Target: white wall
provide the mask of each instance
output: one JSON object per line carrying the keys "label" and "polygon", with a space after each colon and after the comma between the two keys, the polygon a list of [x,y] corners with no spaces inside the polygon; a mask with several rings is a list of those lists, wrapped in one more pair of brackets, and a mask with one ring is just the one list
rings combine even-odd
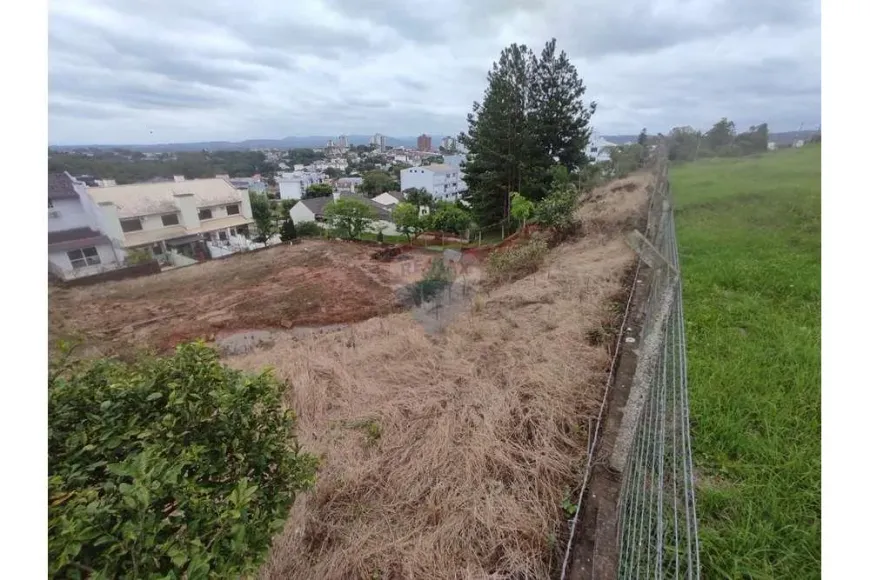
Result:
{"label": "white wall", "polygon": [[[55,200],[52,207],[48,209],[49,214],[48,223],[48,231],[52,232],[72,229],[76,228],[89,227],[96,229],[97,224],[93,224],[89,216],[78,199],[65,199],[61,200]],[[52,212],[57,212],[58,217],[52,217]]]}
{"label": "white wall", "polygon": [[302,203],[296,203],[290,210],[289,214],[293,220],[294,224],[315,221],[315,214]]}
{"label": "white wall", "polygon": [[107,269],[120,266],[112,247],[110,244],[100,244],[94,246],[97,250],[100,260],[100,265],[88,266],[74,270],[66,250],[62,251],[49,252],[47,260],[64,272],[65,276],[70,276],[74,274],[77,277],[96,274]]}
{"label": "white wall", "polygon": [[300,200],[302,196],[302,186],[301,181],[293,180],[291,181],[281,181],[278,183],[279,187],[279,196],[281,200],[290,199]]}
{"label": "white wall", "polygon": [[400,186],[402,191],[412,188],[423,189],[434,195],[435,186],[434,181],[434,175],[432,171],[421,167],[414,167],[401,170],[400,175]]}

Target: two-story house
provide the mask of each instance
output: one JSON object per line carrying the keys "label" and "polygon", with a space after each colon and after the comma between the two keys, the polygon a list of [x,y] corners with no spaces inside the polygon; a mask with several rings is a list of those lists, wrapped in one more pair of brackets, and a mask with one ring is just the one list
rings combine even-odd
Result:
{"label": "two-story house", "polygon": [[226,179],[212,178],[156,183],[145,183],[90,189],[88,193],[100,209],[106,235],[117,242],[124,250],[144,250],[156,257],[165,256],[174,251],[195,260],[208,258],[207,240],[224,241],[232,235],[245,235],[253,222],[248,190],[235,188]]}
{"label": "two-story house", "polygon": [[401,190],[404,191],[411,188],[424,189],[438,199],[456,199],[468,189],[461,177],[459,167],[446,164],[433,164],[426,166],[414,167],[403,169],[400,174]]}
{"label": "two-story house", "polygon": [[87,195],[87,188],[85,184],[76,180],[69,173],[54,173],[48,175],[48,264],[49,272],[62,279],[67,279],[96,274],[106,270],[121,267],[126,253],[107,235],[101,223],[101,213],[99,209]]}

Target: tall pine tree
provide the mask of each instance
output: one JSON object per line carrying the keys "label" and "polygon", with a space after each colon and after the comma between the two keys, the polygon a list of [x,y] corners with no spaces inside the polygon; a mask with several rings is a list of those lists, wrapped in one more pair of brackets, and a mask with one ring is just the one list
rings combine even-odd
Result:
{"label": "tall pine tree", "polygon": [[469,188],[466,198],[470,203],[480,225],[495,224],[510,215],[510,193],[515,190],[527,198],[540,200],[550,192],[551,167],[558,163],[573,171],[588,163],[584,152],[590,136],[589,120],[596,107],[593,102],[587,109],[582,100],[586,88],[564,51],[557,55],[554,39],[547,43],[539,59],[527,46],[513,44],[502,51],[499,59],[488,74],[488,84],[482,103],[475,102],[468,118],[469,130],[459,136],[459,140],[468,150],[468,159],[464,168],[464,179]]}

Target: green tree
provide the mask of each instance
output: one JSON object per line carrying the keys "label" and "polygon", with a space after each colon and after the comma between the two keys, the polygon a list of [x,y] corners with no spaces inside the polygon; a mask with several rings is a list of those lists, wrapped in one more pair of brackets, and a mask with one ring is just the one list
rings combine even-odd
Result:
{"label": "green tree", "polygon": [[468,117],[468,131],[459,135],[459,142],[469,150],[463,178],[469,187],[466,197],[481,226],[496,223],[509,216],[510,192],[517,191],[532,200],[542,199],[550,190],[549,168],[557,161],[573,172],[588,163],[584,151],[590,135],[589,121],[595,109],[595,102],[585,106],[582,98],[586,89],[564,51],[556,55],[555,40],[550,40],[538,58],[524,45],[513,44],[504,50],[487,77],[488,83],[482,103],[475,102]]}
{"label": "green tree", "polygon": [[643,128],[639,135],[638,136],[637,140],[637,144],[643,147],[647,146],[648,137],[646,128]]}
{"label": "green tree", "polygon": [[303,196],[305,199],[331,196],[333,193],[333,187],[327,183],[316,183],[307,187]]}
{"label": "green tree", "polygon": [[276,232],[276,225],[270,202],[266,195],[257,193],[250,193],[250,198],[252,214],[254,220],[258,231],[257,241],[268,245],[268,241]]}
{"label": "green tree", "polygon": [[471,215],[457,205],[452,203],[440,203],[435,211],[428,216],[429,227],[434,230],[452,233],[459,235],[463,234],[471,225],[472,219]]}
{"label": "green tree", "polygon": [[423,207],[433,208],[435,204],[435,200],[433,195],[427,192],[425,188],[408,188],[403,193],[405,200],[418,208]]}
{"label": "green tree", "polygon": [[201,343],[181,344],[170,357],[145,357],[129,363],[108,358],[70,366],[51,364],[48,386],[48,557],[50,578],[253,578],[268,550],[274,535],[280,531],[297,494],[313,485],[317,459],[301,451],[294,436],[294,416],[284,408],[284,387],[269,372],[250,376],[221,364],[218,353]]}
{"label": "green tree", "polygon": [[396,179],[387,172],[380,170],[374,170],[363,173],[363,181],[360,187],[361,191],[370,197],[374,197],[382,193],[389,191],[398,191],[399,185]]}
{"label": "green tree", "polygon": [[393,221],[400,232],[407,236],[409,243],[412,239],[416,239],[426,228],[426,216],[420,216],[419,207],[409,202],[401,202],[393,209],[392,216]]}
{"label": "green tree", "polygon": [[734,123],[723,117],[720,121],[715,124],[704,136],[705,144],[714,152],[718,152],[731,145],[734,141],[736,135]]}
{"label": "green tree", "polygon": [[534,212],[534,204],[532,201],[525,198],[517,192],[511,192],[511,207],[510,212],[512,219],[523,226],[524,226],[527,220],[531,218]]}
{"label": "green tree", "polygon": [[371,229],[373,222],[377,219],[377,215],[373,207],[358,199],[348,198],[341,198],[327,204],[324,209],[324,217],[326,221],[339,235],[354,240],[360,238],[361,234]]}
{"label": "green tree", "polygon": [[336,179],[344,176],[345,175],[343,171],[337,168],[329,167],[324,170],[324,173],[331,179]]}
{"label": "green tree", "polygon": [[703,136],[700,132],[689,126],[673,128],[669,134],[667,139],[669,160],[674,161],[684,161],[696,159],[699,155],[703,140]]}
{"label": "green tree", "polygon": [[280,232],[281,242],[287,242],[296,239],[297,235],[294,222],[293,222],[292,218],[288,216],[284,221],[281,228]]}

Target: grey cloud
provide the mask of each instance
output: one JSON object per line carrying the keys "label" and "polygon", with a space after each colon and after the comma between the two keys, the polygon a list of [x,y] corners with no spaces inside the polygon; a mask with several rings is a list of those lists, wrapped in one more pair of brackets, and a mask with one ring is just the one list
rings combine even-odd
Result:
{"label": "grey cloud", "polygon": [[130,142],[141,137],[141,126],[161,126],[161,140],[189,141],[284,136],[290,134],[382,133],[391,135],[452,134],[465,129],[465,115],[483,94],[487,72],[504,44],[525,43],[537,51],[554,35],[577,67],[588,88],[587,99],[600,103],[592,124],[606,133],[637,132],[643,125],[658,132],[682,124],[705,125],[724,115],[740,123],[769,122],[773,130],[818,120],[820,97],[819,18],[817,2],[799,0],[787,3],[768,0],[695,0],[676,5],[655,0],[625,0],[619,3],[582,0],[567,7],[562,0],[443,0],[437,4],[392,0],[369,3],[347,0],[315,0],[293,5],[276,0],[199,2],[194,0],[69,0],[49,6],[49,131],[53,142]]}

